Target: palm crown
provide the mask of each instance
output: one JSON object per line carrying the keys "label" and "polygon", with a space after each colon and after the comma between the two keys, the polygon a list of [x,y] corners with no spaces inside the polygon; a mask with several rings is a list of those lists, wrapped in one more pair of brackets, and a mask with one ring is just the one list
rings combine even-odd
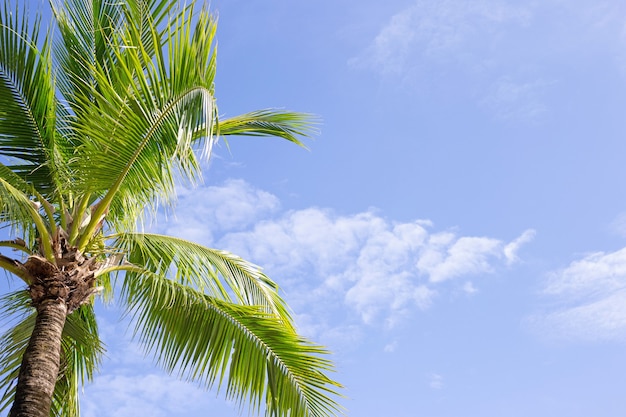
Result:
{"label": "palm crown", "polygon": [[[0,248],[12,249],[11,256],[0,254],[0,267],[23,280],[28,289],[4,295],[2,317],[15,321],[0,340],[0,384],[4,387],[3,410],[12,405],[10,415],[78,415],[78,386],[93,377],[105,348],[99,338],[92,300],[95,294],[119,301],[134,318],[137,338],[165,369],[206,386],[224,385],[227,396],[276,416],[327,416],[339,411],[334,398],[338,384],[326,375],[333,369],[324,349],[299,336],[277,287],[259,268],[230,253],[208,248],[174,237],[143,233],[136,226],[147,210],[172,201],[177,177],[194,182],[200,178],[200,155],[208,156],[219,135],[277,136],[299,144],[298,136],[309,134],[312,126],[309,116],[285,111],[263,110],[223,120],[219,119],[214,96],[216,21],[205,8],[195,13],[193,4],[183,7],[166,0],[131,0],[116,2],[101,0],[49,0],[57,30],[41,32],[41,18],[28,22],[27,11],[6,3],[0,13],[0,222],[10,227],[13,239],[0,242]],[[41,342],[56,344],[57,348],[41,351]]]}

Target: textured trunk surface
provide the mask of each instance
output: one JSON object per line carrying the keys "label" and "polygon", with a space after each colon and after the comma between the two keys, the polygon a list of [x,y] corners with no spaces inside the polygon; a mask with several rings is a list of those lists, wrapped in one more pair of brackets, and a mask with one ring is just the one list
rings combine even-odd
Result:
{"label": "textured trunk surface", "polygon": [[63,330],[68,310],[65,301],[58,300],[46,300],[37,307],[37,316],[35,326],[30,340],[23,357],[17,385],[14,404],[8,417],[49,417],[52,397],[60,366],[61,343]]}
{"label": "textured trunk surface", "polygon": [[26,271],[30,281],[29,293],[33,304],[37,311],[36,323],[23,358],[18,378],[14,402],[8,417],[49,417],[53,394],[58,377],[61,359],[62,332],[68,315],[88,301],[97,290],[94,286],[95,280],[94,271],[99,267],[96,258],[87,259],[74,247],[67,243],[67,233],[59,228],[52,244],[55,260],[53,263],[41,255],[31,255],[24,264],[17,263]]}

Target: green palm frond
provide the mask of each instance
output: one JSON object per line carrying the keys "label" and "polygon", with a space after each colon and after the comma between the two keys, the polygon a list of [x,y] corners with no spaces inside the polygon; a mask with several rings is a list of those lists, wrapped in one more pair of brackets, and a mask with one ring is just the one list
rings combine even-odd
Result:
{"label": "green palm frond", "polygon": [[[101,216],[108,211],[107,220],[116,227],[131,227],[145,206],[153,203],[157,197],[164,200],[173,195],[173,179],[178,173],[194,181],[199,173],[199,165],[192,149],[191,132],[196,131],[199,125],[212,122],[215,117],[214,99],[212,94],[214,69],[212,43],[215,24],[204,10],[196,19],[192,8],[185,14],[181,14],[168,36],[172,36],[166,50],[158,28],[153,27],[150,43],[156,50],[154,56],[150,56],[140,27],[128,26],[121,40],[113,41],[108,45],[118,59],[115,68],[105,71],[99,67],[91,68],[98,87],[93,99],[77,99],[82,111],[71,126],[78,135],[89,138],[77,150],[71,165],[77,176],[74,188],[87,194],[102,195],[102,199],[79,247],[83,247]],[[182,68],[168,65],[167,61],[196,63]],[[209,149],[212,142],[210,138],[207,142]]]}
{"label": "green palm frond", "polygon": [[[33,197],[33,202],[41,207],[45,213],[52,233],[55,231],[54,217],[53,216],[54,208],[51,203],[36,190],[32,183],[28,182],[10,168],[1,163],[0,164],[0,180],[8,184],[17,191],[21,192],[25,197]],[[10,218],[10,210],[8,210],[6,216]],[[0,213],[6,213],[1,208],[0,207]]]}
{"label": "green palm frond", "polygon": [[223,136],[237,135],[254,136],[263,136],[280,137],[304,147],[304,144],[297,138],[302,136],[306,137],[317,131],[315,127],[317,120],[311,115],[280,110],[272,109],[267,109],[248,113],[222,120],[216,125],[216,134]]}
{"label": "green palm frond", "polygon": [[227,397],[241,404],[248,402],[252,410],[258,412],[265,408],[267,415],[281,417],[318,417],[334,415],[341,408],[331,399],[339,385],[331,380],[325,373],[333,370],[331,362],[321,356],[328,353],[322,348],[302,338],[284,324],[282,319],[253,306],[243,306],[222,301],[147,271],[124,282],[124,292],[129,311],[136,321],[135,332],[146,351],[154,354],[157,362],[168,371],[207,387],[215,385],[225,386]]}
{"label": "green palm frond", "polygon": [[[140,28],[140,34],[144,44],[149,44],[148,40],[152,35],[152,29],[162,27],[162,23],[167,19],[171,12],[175,11],[175,7],[179,7],[179,13],[185,13],[185,7],[181,8],[170,0],[150,0],[148,1],[135,1],[124,4],[125,7],[126,21],[133,22],[140,22],[135,26]],[[161,35],[168,30],[169,25],[167,25],[161,31]],[[149,55],[152,55],[155,51],[148,50]]]}
{"label": "green palm frond", "polygon": [[130,263],[141,266],[160,276],[170,277],[180,284],[190,286],[213,297],[226,301],[234,301],[244,305],[260,306],[268,312],[284,319],[285,325],[291,327],[291,319],[286,305],[278,293],[278,286],[255,265],[237,256],[225,251],[207,248],[201,245],[178,238],[162,235],[133,233],[135,234],[121,234],[116,237],[114,247],[121,248],[129,255],[128,259]]}
{"label": "green palm frond", "polygon": [[107,40],[121,23],[121,2],[93,0],[50,0],[51,8],[61,36],[56,38],[53,49],[58,66],[63,70],[59,72],[59,89],[74,114],[80,114],[81,107],[75,105],[76,97],[91,98],[93,89],[98,89],[94,78],[90,72],[90,68],[99,63],[105,68],[112,67],[115,63],[108,49]]}
{"label": "green palm frond", "polygon": [[[99,89],[97,80],[93,75],[93,68],[98,67],[105,72],[115,69],[118,59],[110,44],[120,40],[121,33],[130,25],[136,28],[148,55],[153,56],[156,47],[151,43],[152,29],[160,27],[175,8],[176,3],[168,0],[142,0],[125,2],[94,0],[49,0],[61,35],[55,46],[54,50],[60,66],[63,70],[60,75],[60,90],[76,114],[82,113],[82,106],[77,105],[77,98],[88,99]],[[132,48],[137,46],[130,43],[121,46]]]}
{"label": "green palm frond", "polygon": [[[91,381],[100,363],[105,348],[98,337],[98,332],[92,305],[85,305],[69,316],[63,334],[63,342],[62,366],[54,393],[52,415],[68,417],[79,417],[78,393],[80,386],[86,382]],[[30,307],[30,298],[27,291],[19,291],[5,295],[0,301],[0,321],[4,323],[15,323],[0,339],[0,392],[2,396],[0,400],[0,412],[8,408],[12,404],[15,388],[15,381],[18,375],[23,353],[26,348],[35,324],[35,310]]]}
{"label": "green palm frond", "polygon": [[56,181],[54,177],[55,165],[55,111],[56,105],[54,81],[52,71],[49,42],[47,38],[40,42],[38,37],[40,32],[40,19],[36,18],[34,24],[29,24],[26,13],[9,10],[6,2],[0,12],[0,156],[10,158],[14,171],[37,188],[44,195],[54,192]]}
{"label": "green palm frond", "polygon": [[33,234],[37,233],[41,240],[43,253],[48,259],[53,260],[53,255],[50,237],[50,231],[44,219],[40,213],[38,205],[34,202],[30,200],[29,196],[14,186],[0,175],[0,213],[3,217],[3,220],[12,224],[15,228],[23,233],[30,241],[34,238]]}

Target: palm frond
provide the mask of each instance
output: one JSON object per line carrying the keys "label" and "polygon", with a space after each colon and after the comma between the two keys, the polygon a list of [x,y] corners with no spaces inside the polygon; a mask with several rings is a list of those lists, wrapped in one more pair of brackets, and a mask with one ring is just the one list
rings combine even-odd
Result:
{"label": "palm frond", "polygon": [[56,181],[54,177],[55,165],[55,111],[56,105],[54,79],[52,72],[49,41],[47,37],[41,43],[38,38],[40,30],[40,17],[36,18],[33,24],[29,24],[26,11],[17,9],[10,11],[7,1],[0,11],[0,155],[9,158],[15,166],[11,168],[25,180],[33,184],[44,196],[54,192]]}
{"label": "palm frond", "polygon": [[[141,0],[127,2],[124,9],[126,22],[137,22],[133,25],[137,27],[143,44],[149,46],[151,45],[150,39],[153,35],[153,28],[160,28],[167,18],[176,20],[176,17],[171,16],[172,12],[176,12],[179,14],[186,13],[186,9],[193,6],[181,6],[169,0]],[[157,50],[150,48],[145,49],[149,56],[153,56]],[[168,30],[169,25],[159,31],[162,36]],[[157,45],[152,44],[153,47]]]}
{"label": "palm frond", "polygon": [[39,204],[46,214],[48,222],[51,226],[51,232],[54,232],[55,227],[53,214],[54,208],[51,203],[36,190],[32,183],[27,182],[24,178],[17,174],[10,168],[1,163],[0,164],[0,178],[26,196],[33,197],[35,203]]}
{"label": "palm frond", "polygon": [[30,200],[29,196],[11,184],[0,175],[0,214],[2,215],[3,221],[11,223],[17,230],[21,231],[28,240],[33,241],[35,232],[40,237],[43,253],[52,262],[54,258],[50,238],[50,231],[44,219],[39,212],[39,208],[36,203]]}
{"label": "palm frond", "polygon": [[260,412],[264,408],[268,415],[280,417],[318,417],[335,415],[342,408],[331,399],[339,385],[325,374],[333,369],[331,362],[322,356],[328,353],[322,348],[302,338],[284,324],[282,319],[253,306],[243,306],[222,301],[147,271],[124,282],[124,298],[136,322],[135,332],[146,351],[154,354],[157,362],[168,371],[207,387],[215,385],[225,386],[227,397],[241,404],[249,402],[252,411]]}
{"label": "palm frond", "polygon": [[316,127],[317,122],[316,118],[308,114],[272,109],[267,109],[248,113],[222,120],[217,123],[215,127],[217,135],[224,136],[240,135],[245,136],[268,136],[279,137],[295,143],[300,146],[304,146],[299,137],[306,137],[316,132]]}
{"label": "palm frond", "polygon": [[[128,26],[121,40],[111,42],[108,47],[116,55],[117,63],[114,69],[91,68],[99,89],[91,100],[80,99],[78,103],[84,113],[77,116],[71,128],[80,136],[90,138],[77,149],[72,165],[79,178],[90,178],[73,184],[75,189],[103,197],[79,246],[83,246],[103,214],[108,211],[107,220],[115,226],[132,227],[145,206],[154,202],[157,197],[165,199],[173,194],[173,178],[176,173],[182,173],[184,177],[194,180],[199,173],[199,165],[191,148],[191,134],[200,124],[214,120],[215,111],[212,90],[214,72],[211,68],[213,22],[203,12],[196,20],[191,10],[186,14],[180,15],[179,20],[172,23],[175,27],[164,41],[157,27],[152,27],[151,45],[156,51],[152,58],[145,43],[144,28]],[[209,62],[197,62],[193,65],[175,69],[168,67],[166,61],[189,61],[192,55]],[[199,36],[197,32],[210,32]]]}
{"label": "palm frond", "polygon": [[[117,66],[117,57],[110,47],[111,42],[119,39],[125,27],[132,25],[138,28],[142,38],[147,41],[151,35],[152,27],[159,27],[177,4],[167,0],[138,0],[123,2],[95,0],[49,0],[61,36],[54,46],[59,66],[63,70],[59,76],[60,89],[75,114],[82,113],[82,106],[77,105],[77,96],[87,100],[99,89],[96,78],[92,75],[93,67],[100,67],[106,72]],[[154,54],[154,46],[148,43],[147,53]],[[133,48],[132,43],[123,46]]]}
{"label": "palm frond", "polygon": [[291,318],[284,300],[279,296],[277,284],[264,274],[259,267],[229,252],[210,248],[175,237],[153,234],[128,233],[116,236],[114,247],[122,249],[129,254],[128,261],[135,265],[140,265],[158,275],[171,278],[180,284],[190,286],[215,298],[230,302],[234,301],[243,305],[252,305],[262,307],[266,311],[284,319],[285,326],[291,327]]}

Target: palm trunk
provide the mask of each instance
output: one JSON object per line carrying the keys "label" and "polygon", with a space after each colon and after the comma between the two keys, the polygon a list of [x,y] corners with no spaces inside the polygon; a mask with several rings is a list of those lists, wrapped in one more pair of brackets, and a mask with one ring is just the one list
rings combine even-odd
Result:
{"label": "palm trunk", "polygon": [[8,417],[49,417],[53,393],[59,370],[61,349],[62,333],[67,315],[67,305],[64,301],[49,299],[37,306],[37,316],[35,326],[28,345],[23,357],[17,384],[14,403]]}

